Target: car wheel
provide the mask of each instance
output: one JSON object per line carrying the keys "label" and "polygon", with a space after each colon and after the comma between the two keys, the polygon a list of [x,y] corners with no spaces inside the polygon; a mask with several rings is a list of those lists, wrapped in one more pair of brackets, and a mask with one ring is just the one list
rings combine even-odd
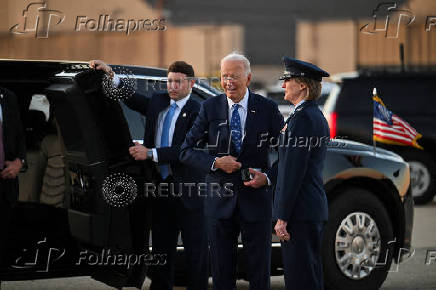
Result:
{"label": "car wheel", "polygon": [[363,290],[378,289],[385,280],[392,262],[393,248],[393,229],[387,212],[382,202],[372,193],[364,189],[352,187],[347,189],[331,202],[329,209],[330,212],[323,239],[323,247],[322,252],[325,288],[331,290]]}
{"label": "car wheel", "polygon": [[402,157],[408,162],[410,167],[411,185],[411,192],[414,199],[415,204],[425,204],[433,200],[433,198],[436,193],[436,165],[431,156],[427,152],[415,150],[409,150],[401,152]]}

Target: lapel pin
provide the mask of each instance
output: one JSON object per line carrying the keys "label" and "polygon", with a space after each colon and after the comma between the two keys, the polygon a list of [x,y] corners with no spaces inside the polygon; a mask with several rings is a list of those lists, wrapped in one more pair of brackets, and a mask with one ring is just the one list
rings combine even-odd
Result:
{"label": "lapel pin", "polygon": [[182,115],[182,117],[186,117],[187,115],[185,111]]}
{"label": "lapel pin", "polygon": [[256,113],[256,111],[255,110],[251,110],[251,113]]}

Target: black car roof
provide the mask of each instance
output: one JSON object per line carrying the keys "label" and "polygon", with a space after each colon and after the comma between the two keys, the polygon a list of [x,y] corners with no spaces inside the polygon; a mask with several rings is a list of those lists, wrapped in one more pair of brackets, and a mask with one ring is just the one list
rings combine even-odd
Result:
{"label": "black car roof", "polygon": [[[89,68],[88,61],[73,61],[51,60],[29,60],[7,59],[0,59],[0,78],[7,79],[18,77],[22,78],[25,77],[36,80],[41,79],[46,79],[61,72],[66,72],[71,73],[83,71]],[[165,69],[149,67],[146,66],[120,65],[121,66],[128,69],[132,74],[144,74],[159,77],[166,77],[166,71]],[[118,65],[110,65],[116,67]],[[38,71],[37,75],[34,71]]]}

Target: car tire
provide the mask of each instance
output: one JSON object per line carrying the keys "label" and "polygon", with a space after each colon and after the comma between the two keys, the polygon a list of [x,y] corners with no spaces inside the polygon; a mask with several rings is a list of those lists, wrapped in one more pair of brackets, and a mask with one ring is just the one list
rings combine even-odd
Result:
{"label": "car tire", "polygon": [[415,150],[407,150],[400,152],[400,155],[408,162],[410,167],[411,181],[411,192],[414,199],[415,204],[421,205],[432,201],[436,193],[436,164],[433,160],[432,156],[426,152],[417,149]]}
{"label": "car tire", "polygon": [[[393,231],[390,219],[384,205],[374,194],[367,190],[355,187],[349,187],[332,201],[329,207],[329,219],[325,229],[322,252],[325,288],[329,290],[364,290],[379,289],[386,278],[392,262],[393,250]],[[347,233],[344,229],[347,220],[353,224],[353,218],[357,225],[357,220],[364,222],[361,229],[353,227],[353,234]],[[357,275],[350,274],[351,261],[363,265]],[[341,268],[338,262],[342,257],[346,261]],[[365,255],[370,257],[370,263],[363,263]],[[370,235],[363,232],[370,227]],[[373,249],[367,246],[373,242]],[[375,226],[368,226],[373,222]],[[346,255],[353,258],[346,259]],[[350,242],[344,243],[345,239]]]}

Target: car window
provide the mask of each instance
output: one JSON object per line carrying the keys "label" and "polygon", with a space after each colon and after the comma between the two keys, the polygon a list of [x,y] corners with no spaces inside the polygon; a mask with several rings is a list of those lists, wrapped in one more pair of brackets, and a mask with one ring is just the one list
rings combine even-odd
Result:
{"label": "car window", "polygon": [[435,105],[429,105],[435,102],[436,93],[433,87],[434,80],[426,78],[362,78],[360,79],[344,80],[342,86],[338,99],[336,107],[336,112],[344,114],[371,114],[373,109],[372,104],[372,92],[374,87],[377,88],[378,95],[384,102],[388,109],[399,115],[436,115]]}
{"label": "car window", "polygon": [[[120,102],[125,117],[128,123],[129,128],[131,136],[134,141],[142,142],[143,140],[146,122],[146,117],[140,113],[131,109],[122,102]],[[160,79],[136,79],[135,92],[136,94],[144,97],[150,99],[154,93],[163,93],[167,91],[166,81],[165,77]],[[201,103],[207,98],[212,96],[207,93],[199,89],[194,87],[191,94],[191,98]],[[216,92],[208,87],[207,87],[212,93]]]}
{"label": "car window", "polygon": [[278,105],[289,105],[289,102],[285,100],[284,99],[284,91],[280,91],[282,92],[268,92],[267,94],[267,98],[272,99]]}

